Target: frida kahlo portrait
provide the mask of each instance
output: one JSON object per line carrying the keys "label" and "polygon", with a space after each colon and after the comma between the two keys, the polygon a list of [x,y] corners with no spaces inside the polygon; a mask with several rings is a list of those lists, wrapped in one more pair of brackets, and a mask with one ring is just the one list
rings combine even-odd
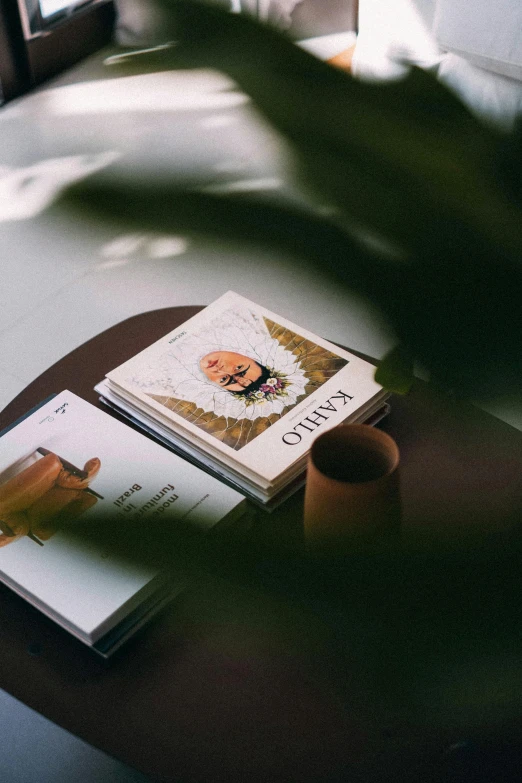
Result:
{"label": "frida kahlo portrait", "polygon": [[206,321],[196,330],[192,330],[127,380],[134,387],[158,403],[233,449],[238,450],[252,441],[342,369],[348,361],[325,348],[247,307],[233,306]]}

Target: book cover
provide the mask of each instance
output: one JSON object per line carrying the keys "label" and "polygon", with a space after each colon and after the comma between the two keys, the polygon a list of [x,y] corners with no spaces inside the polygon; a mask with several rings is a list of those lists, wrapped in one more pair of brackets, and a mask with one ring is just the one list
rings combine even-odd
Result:
{"label": "book cover", "polygon": [[246,502],[240,494],[66,390],[53,398],[3,434],[0,440],[0,579],[88,644],[94,643],[153,595],[166,580],[157,568],[114,557],[102,540],[68,536],[72,527],[79,524],[87,528],[90,521],[102,515],[115,520],[124,530],[131,525],[147,526],[153,520],[168,525],[193,523],[198,526],[211,527],[229,515],[240,512]]}
{"label": "book cover", "polygon": [[314,335],[308,331],[232,292],[228,292],[200,313],[107,375],[110,386],[115,393],[134,403],[180,434],[191,437],[193,443],[217,459],[242,466],[246,473],[272,482],[309,450],[314,434],[361,414],[385,395],[373,378],[374,366]]}

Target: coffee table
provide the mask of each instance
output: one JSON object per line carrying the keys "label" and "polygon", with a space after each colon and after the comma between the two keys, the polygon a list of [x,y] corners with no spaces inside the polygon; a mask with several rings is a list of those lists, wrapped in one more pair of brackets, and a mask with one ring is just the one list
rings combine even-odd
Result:
{"label": "coffee table", "polygon": [[[403,550],[376,558],[304,558],[299,547],[302,492],[272,515],[261,514],[240,545],[247,558],[240,575],[224,567],[200,574],[200,580],[107,665],[7,589],[0,588],[0,686],[59,725],[160,781],[221,781],[442,780],[453,763],[480,769],[495,763],[506,779],[516,760],[522,711],[521,644],[516,618],[522,594],[518,527],[522,489],[522,434],[490,416],[466,405],[451,405],[420,381],[408,398],[394,398],[390,416],[380,425],[398,441],[402,456]],[[199,311],[199,306],[153,311],[128,319],[85,343],[36,379],[0,415],[1,429],[50,394],[67,388],[99,406],[93,386],[104,374]]]}

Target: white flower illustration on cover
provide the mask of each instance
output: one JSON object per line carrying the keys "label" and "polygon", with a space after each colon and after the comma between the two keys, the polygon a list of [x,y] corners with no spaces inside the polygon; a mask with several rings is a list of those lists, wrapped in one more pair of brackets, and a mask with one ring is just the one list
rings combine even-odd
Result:
{"label": "white flower illustration on cover", "polygon": [[[243,419],[252,420],[274,414],[281,415],[286,407],[295,405],[306,392],[307,379],[300,360],[270,335],[265,322],[248,309],[229,308],[206,322],[196,331],[183,338],[128,380],[148,395],[171,397],[195,404],[204,411],[236,420]],[[233,358],[238,364],[231,366]]]}

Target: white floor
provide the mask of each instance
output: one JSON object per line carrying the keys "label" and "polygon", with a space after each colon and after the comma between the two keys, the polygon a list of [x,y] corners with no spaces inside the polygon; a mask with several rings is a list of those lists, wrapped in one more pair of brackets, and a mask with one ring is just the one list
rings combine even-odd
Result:
{"label": "white floor", "polygon": [[[98,55],[45,87],[0,109],[0,409],[54,362],[95,334],[128,316],[155,308],[189,304],[205,304],[231,288],[333,340],[379,357],[391,344],[383,328],[360,303],[339,294],[319,274],[304,270],[268,252],[188,236],[135,234],[115,225],[83,223],[50,206],[61,186],[96,169],[115,172],[122,176],[147,174],[193,178],[226,188],[262,190],[271,193],[294,194],[287,155],[277,137],[261,121],[245,98],[218,74],[199,72],[108,78]],[[0,760],[2,779],[14,783],[55,783],[76,778],[84,783],[144,780],[66,733],[0,692],[0,720],[3,738]],[[28,754],[26,737],[32,737]]]}

